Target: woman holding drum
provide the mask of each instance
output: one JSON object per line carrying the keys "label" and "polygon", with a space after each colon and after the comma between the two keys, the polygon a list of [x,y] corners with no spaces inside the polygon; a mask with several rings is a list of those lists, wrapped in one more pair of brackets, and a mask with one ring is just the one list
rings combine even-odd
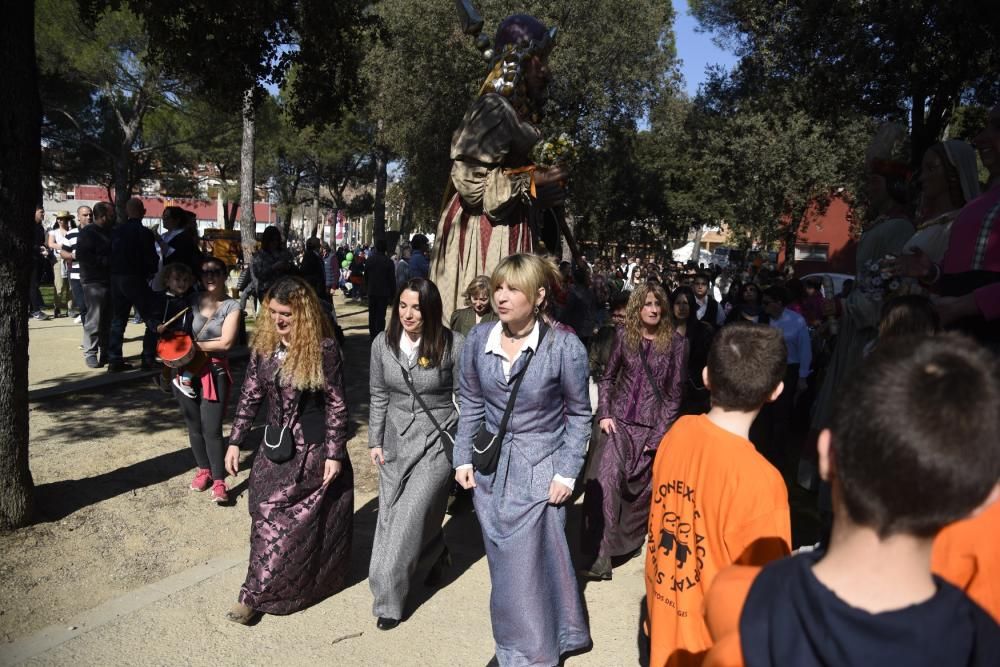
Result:
{"label": "woman holding drum", "polygon": [[189,300],[192,341],[192,353],[203,352],[209,360],[200,369],[192,384],[194,397],[189,396],[174,383],[173,390],[187,426],[190,444],[199,470],[190,484],[190,489],[201,492],[211,488],[211,500],[217,503],[228,502],[222,431],[222,423],[229,391],[232,382],[228,361],[228,352],[236,342],[239,327],[240,313],[238,302],[227,296],[225,283],[227,268],[219,258],[208,257],[201,263],[200,277],[204,290],[190,294]]}

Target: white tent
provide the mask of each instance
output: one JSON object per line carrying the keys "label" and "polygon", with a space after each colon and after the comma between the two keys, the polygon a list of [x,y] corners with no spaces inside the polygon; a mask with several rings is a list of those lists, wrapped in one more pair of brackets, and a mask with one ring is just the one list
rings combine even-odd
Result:
{"label": "white tent", "polygon": [[704,263],[707,267],[712,263],[712,253],[701,249],[698,259],[693,256],[694,248],[694,242],[692,241],[679,248],[674,250],[672,256],[674,261],[684,263],[693,260],[697,263]]}

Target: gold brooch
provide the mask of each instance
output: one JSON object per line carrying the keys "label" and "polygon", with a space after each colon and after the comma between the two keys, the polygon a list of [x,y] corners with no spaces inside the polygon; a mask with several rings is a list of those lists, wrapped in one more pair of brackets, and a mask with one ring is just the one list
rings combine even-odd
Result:
{"label": "gold brooch", "polygon": [[418,357],[418,365],[422,368],[427,369],[431,364],[431,360],[427,357]]}

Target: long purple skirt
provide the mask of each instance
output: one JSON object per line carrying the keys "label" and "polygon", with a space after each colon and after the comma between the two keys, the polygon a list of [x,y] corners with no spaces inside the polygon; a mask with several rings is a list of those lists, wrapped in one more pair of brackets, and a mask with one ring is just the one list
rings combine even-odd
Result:
{"label": "long purple skirt", "polygon": [[252,518],[250,559],[247,576],[239,595],[240,602],[258,611],[279,615],[294,613],[338,592],[344,586],[350,563],[353,513],[353,472],[349,459],[345,459],[342,473],[326,487],[321,486],[326,457],[322,445],[309,445],[308,450],[297,446],[294,458],[279,465],[271,461],[261,452],[255,457],[249,484],[249,510]]}
{"label": "long purple skirt", "polygon": [[584,552],[593,557],[614,557],[628,554],[640,548],[645,540],[650,505],[652,466],[656,448],[663,435],[653,428],[616,419],[617,432],[606,436],[597,455],[597,461],[587,482],[584,501],[583,530]]}

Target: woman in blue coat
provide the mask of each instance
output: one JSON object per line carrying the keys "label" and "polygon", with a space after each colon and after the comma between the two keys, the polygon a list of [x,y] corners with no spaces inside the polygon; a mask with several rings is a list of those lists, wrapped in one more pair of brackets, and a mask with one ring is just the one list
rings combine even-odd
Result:
{"label": "woman in blue coat", "polygon": [[[457,482],[465,489],[474,488],[473,500],[483,533],[492,586],[490,609],[496,654],[490,664],[516,667],[557,665],[561,654],[590,646],[588,626],[565,535],[566,510],[564,506],[582,469],[592,420],[588,390],[588,363],[586,350],[574,334],[545,326],[540,315],[544,310],[548,286],[559,277],[553,262],[522,253],[504,258],[491,277],[494,305],[501,322],[480,324],[470,332],[463,350],[459,388],[461,414],[454,456]],[[482,424],[496,435],[513,386],[522,372],[523,378],[504,437],[498,440],[499,459],[494,472],[487,474],[473,468],[473,444]]]}

